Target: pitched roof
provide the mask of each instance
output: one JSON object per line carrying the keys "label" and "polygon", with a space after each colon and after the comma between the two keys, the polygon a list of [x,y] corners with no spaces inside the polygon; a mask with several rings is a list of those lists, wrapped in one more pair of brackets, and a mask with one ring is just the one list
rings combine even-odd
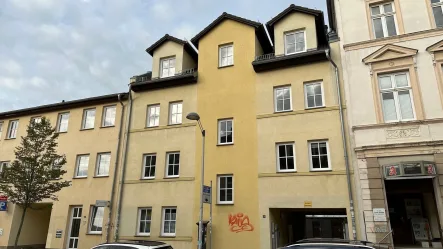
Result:
{"label": "pitched roof", "polygon": [[223,21],[227,19],[231,20],[251,26],[257,29],[263,25],[259,22],[257,22],[237,16],[224,12],[219,16],[219,17],[212,22],[195,36],[191,39],[191,42],[197,46],[198,45],[198,41],[202,38],[208,33],[215,27]]}
{"label": "pitched roof", "polygon": [[278,14],[276,16],[266,23],[271,39],[274,41],[274,25],[283,19],[288,15],[294,12],[302,13],[314,16],[315,18],[317,37],[318,43],[318,47],[324,47],[329,45],[327,39],[323,12],[319,10],[311,9],[291,4],[290,6]]}
{"label": "pitched roof", "polygon": [[165,42],[168,41],[172,41],[182,45],[185,45],[187,42],[183,40],[177,38],[168,34],[166,34],[156,42],[146,49],[146,52],[153,56],[153,51],[160,46]]}

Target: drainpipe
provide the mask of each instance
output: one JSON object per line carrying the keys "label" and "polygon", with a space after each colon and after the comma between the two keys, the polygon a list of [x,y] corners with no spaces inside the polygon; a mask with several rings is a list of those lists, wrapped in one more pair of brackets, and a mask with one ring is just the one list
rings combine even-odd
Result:
{"label": "drainpipe", "polygon": [[125,146],[123,154],[123,160],[121,173],[120,184],[121,186],[119,190],[119,196],[117,205],[116,224],[114,236],[114,240],[118,242],[119,234],[119,229],[121,217],[121,210],[123,195],[124,185],[125,171],[126,173],[127,157],[128,147],[130,131],[132,112],[132,102],[131,85],[129,85],[128,96],[129,94],[129,109],[127,119],[127,123],[125,135],[125,140],[124,142]]}
{"label": "drainpipe", "polygon": [[106,243],[109,243],[109,240],[111,225],[112,214],[113,208],[114,199],[115,191],[117,176],[117,172],[118,164],[120,156],[120,143],[121,139],[123,122],[124,114],[124,109],[125,111],[124,105],[121,99],[122,95],[123,94],[118,94],[118,101],[120,102],[121,108],[121,113],[119,130],[118,135],[116,154],[116,156],[114,168],[114,172],[112,186],[109,208],[109,210],[108,221],[106,235]]}
{"label": "drainpipe", "polygon": [[352,191],[351,179],[349,162],[348,155],[347,141],[346,136],[344,118],[343,111],[343,107],[341,101],[341,87],[339,81],[339,73],[338,68],[330,56],[330,49],[325,50],[326,56],[329,61],[333,66],[335,70],[335,80],[337,91],[339,110],[340,122],[343,147],[345,164],[347,180],[349,198],[350,206],[350,210],[352,226],[353,239],[355,240],[357,239],[356,230],[355,216],[354,209],[354,203]]}

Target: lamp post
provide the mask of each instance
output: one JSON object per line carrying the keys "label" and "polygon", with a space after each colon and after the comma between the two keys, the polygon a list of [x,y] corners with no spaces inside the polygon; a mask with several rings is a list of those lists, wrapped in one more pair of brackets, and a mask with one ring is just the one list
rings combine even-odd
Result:
{"label": "lamp post", "polygon": [[188,119],[197,121],[202,134],[202,159],[201,176],[200,197],[200,207],[199,220],[199,224],[198,229],[199,227],[198,236],[198,249],[202,249],[203,243],[203,237],[202,239],[203,233],[203,196],[204,176],[204,166],[205,146],[205,130],[204,130],[200,120],[200,116],[196,113],[195,112],[191,112],[185,117]]}

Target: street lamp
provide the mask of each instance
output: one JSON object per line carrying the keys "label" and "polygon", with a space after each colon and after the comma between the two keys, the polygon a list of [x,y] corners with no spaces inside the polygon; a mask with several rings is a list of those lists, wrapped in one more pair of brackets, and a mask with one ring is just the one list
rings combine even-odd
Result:
{"label": "street lamp", "polygon": [[201,175],[201,179],[200,200],[200,205],[199,222],[198,245],[198,249],[202,249],[203,243],[203,202],[203,197],[204,177],[204,166],[205,146],[205,130],[204,130],[200,120],[200,116],[196,113],[195,112],[191,112],[185,117],[188,119],[197,121],[202,134],[202,160]]}

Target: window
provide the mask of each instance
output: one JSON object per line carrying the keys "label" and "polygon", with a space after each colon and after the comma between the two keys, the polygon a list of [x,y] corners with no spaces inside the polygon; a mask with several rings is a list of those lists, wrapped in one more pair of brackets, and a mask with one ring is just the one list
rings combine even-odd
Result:
{"label": "window", "polygon": [[324,103],[323,84],[321,83],[308,83],[310,84],[305,84],[305,104],[306,108],[324,107]]}
{"label": "window", "polygon": [[309,142],[309,146],[310,148],[309,153],[311,166],[311,170],[316,171],[326,170],[330,170],[331,169],[330,164],[329,153],[329,149],[328,142],[326,141],[318,141],[314,142]]}
{"label": "window", "polygon": [[380,38],[392,36],[397,35],[396,19],[395,10],[393,2],[389,2],[391,3],[386,3],[378,5],[374,5],[370,6],[374,32],[375,38]]}
{"label": "window", "polygon": [[231,175],[225,175],[221,176],[218,176],[218,191],[217,200],[218,204],[232,204],[234,203],[233,198],[233,176]]}
{"label": "window", "polygon": [[305,46],[306,40],[305,31],[294,31],[296,32],[291,32],[285,33],[285,54],[287,55],[306,51],[306,44]]}
{"label": "window", "polygon": [[150,235],[151,221],[152,208],[139,208],[138,213],[138,222],[137,235]]}
{"label": "window", "polygon": [[221,46],[219,48],[219,67],[223,67],[233,65],[233,60],[234,56],[233,51],[233,44],[229,44],[231,45],[227,45]]}
{"label": "window", "polygon": [[163,216],[162,229],[162,233],[160,233],[164,236],[175,236],[176,232],[176,219],[177,209],[172,207],[168,207],[170,208],[163,208]]}
{"label": "window", "polygon": [[97,157],[96,176],[109,176],[110,161],[111,159],[111,153],[99,153]]}
{"label": "window", "polygon": [[144,161],[143,174],[142,178],[145,179],[151,179],[155,178],[156,160],[156,154],[148,154],[144,156]]}
{"label": "window", "polygon": [[69,113],[61,113],[58,118],[57,129],[58,132],[67,132],[68,129]]}
{"label": "window", "polygon": [[218,144],[233,144],[233,121],[232,119],[228,119],[226,120],[219,120],[218,123]]}
{"label": "window", "polygon": [[3,174],[5,168],[9,166],[9,161],[3,161],[1,162],[0,163],[0,179],[4,176],[4,172]]}
{"label": "window", "polygon": [[0,122],[0,140],[2,137],[3,126],[4,122]]}
{"label": "window", "polygon": [[169,124],[181,124],[182,122],[182,102],[176,102],[174,103],[170,103],[170,117]]}
{"label": "window", "polygon": [[150,105],[152,106],[148,106],[148,116],[147,125],[148,127],[152,127],[159,126],[159,125],[160,105]]}
{"label": "window", "polygon": [[84,110],[83,116],[82,129],[90,129],[94,128],[95,116],[95,108],[93,109],[88,109]]}
{"label": "window", "polygon": [[75,178],[78,178],[87,177],[89,161],[89,155],[80,155],[78,156],[77,157],[77,164],[75,174]]}
{"label": "window", "polygon": [[384,120],[386,122],[391,122],[411,120],[415,119],[415,115],[413,105],[412,90],[409,81],[409,76],[407,72],[393,74],[383,75],[378,76],[379,85],[381,97]]}
{"label": "window", "polygon": [[9,127],[7,135],[7,138],[10,139],[16,138],[17,134],[17,133],[19,122],[18,120],[13,120],[9,122]]}
{"label": "window", "polygon": [[431,0],[431,4],[435,21],[436,27],[443,27],[443,0]]}
{"label": "window", "polygon": [[103,227],[104,207],[91,206],[91,210],[89,228],[89,233],[94,234],[101,234],[102,232]]}
{"label": "window", "polygon": [[175,57],[169,57],[171,58],[167,58],[161,59],[160,65],[161,63],[161,74],[160,76],[161,78],[166,77],[170,77],[175,75]]}
{"label": "window", "polygon": [[285,143],[283,144],[277,144],[277,162],[278,168],[276,169],[280,172],[292,172],[296,171],[295,166],[295,156],[294,143]]}
{"label": "window", "polygon": [[169,177],[178,177],[179,175],[179,169],[180,157],[180,153],[178,152],[169,152],[171,153],[167,153],[167,169],[166,176]]}
{"label": "window", "polygon": [[116,110],[116,106],[106,106],[108,107],[104,107],[103,112],[102,123],[102,127],[107,127],[114,126],[115,124]]}
{"label": "window", "polygon": [[277,112],[290,111],[292,110],[291,95],[291,88],[290,86],[286,86],[284,87],[279,87],[274,89],[274,101],[275,111]]}
{"label": "window", "polygon": [[42,122],[41,121],[41,117],[32,117],[31,120],[31,122],[38,123]]}

